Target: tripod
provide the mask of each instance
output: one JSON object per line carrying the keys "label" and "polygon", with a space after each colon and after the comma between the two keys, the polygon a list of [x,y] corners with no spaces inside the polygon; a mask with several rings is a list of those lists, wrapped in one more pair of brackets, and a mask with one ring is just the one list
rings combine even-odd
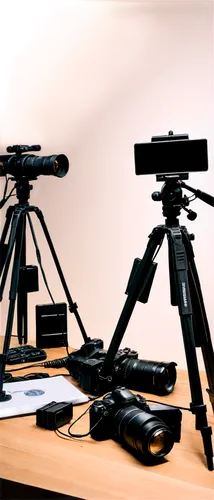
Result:
{"label": "tripod", "polygon": [[[27,343],[27,291],[19,288],[20,268],[26,267],[26,222],[28,220],[39,263],[41,264],[41,258],[30,214],[32,211],[36,214],[40,222],[56,267],[63,288],[68,302],[70,312],[74,314],[79,327],[85,342],[90,340],[87,335],[77,309],[77,304],[73,302],[70,294],[57,256],[41,210],[35,206],[31,206],[28,201],[32,187],[27,177],[21,177],[15,184],[17,198],[19,202],[14,205],[9,207],[6,214],[6,219],[0,242],[0,253],[2,261],[0,268],[0,276],[2,275],[0,286],[0,302],[2,299],[13,251],[15,248],[12,270],[9,297],[9,305],[3,351],[0,355],[0,402],[12,398],[3,391],[3,379],[11,337],[15,308],[16,298],[18,294],[17,307],[17,325],[19,344]],[[10,232],[7,245],[5,241],[10,228]],[[44,271],[42,276],[45,278]]]}
{"label": "tripod", "polygon": [[185,351],[192,402],[190,404],[190,409],[196,419],[196,429],[201,431],[208,469],[213,471],[214,465],[212,443],[211,437],[212,429],[208,424],[206,413],[206,406],[203,401],[202,390],[196,352],[196,347],[200,347],[202,351],[209,387],[208,391],[213,410],[214,410],[214,355],[204,303],[198,275],[194,259],[194,254],[191,242],[195,235],[189,235],[187,229],[179,224],[178,218],[182,207],[189,212],[189,217],[192,221],[198,214],[185,208],[189,203],[187,197],[183,196],[181,186],[191,191],[204,201],[214,206],[214,198],[207,194],[188,186],[180,180],[186,177],[179,176],[172,178],[164,176],[165,183],[160,194],[156,192],[152,194],[153,200],[162,200],[163,208],[163,214],[166,219],[165,224],[155,227],[150,235],[148,244],[142,260],[137,259],[131,273],[127,290],[128,296],[118,322],[100,373],[100,381],[107,379],[111,373],[111,367],[116,353],[119,347],[137,300],[146,303],[148,300],[157,265],[153,260],[160,248],[166,235],[168,240],[171,304],[178,307]]}

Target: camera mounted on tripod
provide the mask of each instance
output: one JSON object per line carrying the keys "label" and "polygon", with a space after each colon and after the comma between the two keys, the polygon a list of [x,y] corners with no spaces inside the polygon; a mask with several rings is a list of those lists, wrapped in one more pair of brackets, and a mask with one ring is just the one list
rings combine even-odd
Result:
{"label": "camera mounted on tripod", "polygon": [[[206,193],[186,185],[183,181],[189,179],[189,172],[202,172],[208,170],[208,155],[207,140],[203,139],[189,140],[188,134],[175,134],[170,130],[168,135],[158,136],[153,136],[150,143],[135,144],[134,148],[135,160],[135,169],[136,175],[156,174],[156,180],[165,183],[160,191],[156,191],[151,194],[154,201],[162,201],[163,210],[163,214],[167,219],[170,215],[169,223],[180,215],[181,209],[183,209],[188,213],[187,218],[192,221],[196,219],[197,213],[186,208],[197,197],[206,203],[214,207],[214,198]],[[182,194],[182,187],[190,191],[194,194],[193,200]]]}
{"label": "camera mounted on tripod", "polygon": [[12,175],[14,180],[19,180],[25,177],[29,180],[36,180],[39,175],[53,175],[57,177],[63,177],[67,174],[69,167],[68,158],[63,154],[47,156],[38,156],[27,153],[34,151],[34,152],[42,150],[40,145],[14,145],[7,148],[8,155],[0,155],[0,176],[4,176],[8,174]]}
{"label": "camera mounted on tripod", "polygon": [[156,136],[152,136],[150,143],[137,143],[134,145],[135,171],[136,175],[142,175],[155,174],[157,178],[157,181],[165,181],[168,179],[173,177],[182,180],[187,180],[190,172],[199,172],[208,170],[208,162],[207,139],[196,139],[190,140],[188,134],[174,134],[172,130],[169,130],[168,135]]}

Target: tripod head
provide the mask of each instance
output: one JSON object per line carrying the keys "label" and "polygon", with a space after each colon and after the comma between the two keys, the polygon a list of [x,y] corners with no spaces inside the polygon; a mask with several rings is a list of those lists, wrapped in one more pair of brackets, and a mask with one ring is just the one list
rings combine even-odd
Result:
{"label": "tripod head", "polygon": [[189,205],[190,201],[186,195],[183,196],[183,194],[181,186],[182,178],[188,178],[188,174],[180,174],[182,175],[162,176],[157,176],[157,181],[165,181],[161,191],[156,191],[152,193],[152,199],[155,201],[162,201],[162,206],[163,216],[167,218],[167,222],[171,225],[177,222],[177,218],[180,214],[182,208],[188,212],[187,216],[191,221],[195,220],[197,216],[196,212],[193,211],[186,208]]}
{"label": "tripod head", "polygon": [[[197,213],[187,208],[188,205],[197,198],[214,207],[214,197],[206,193],[187,185],[182,179],[188,179],[189,175],[187,172],[186,174],[168,175],[156,175],[157,181],[165,181],[161,191],[156,191],[152,193],[152,197],[153,201],[162,201],[163,216],[167,218],[167,223],[172,224],[177,223],[177,218],[180,214],[182,208],[188,213],[187,218],[192,221],[196,220]],[[194,194],[194,197],[187,197],[185,194],[183,197],[182,187],[190,191]]]}
{"label": "tripod head", "polygon": [[19,204],[25,204],[27,203],[29,198],[30,198],[30,192],[33,188],[33,184],[29,184],[29,180],[26,178],[21,178],[20,180],[16,182],[15,187],[16,191],[16,195],[19,202]]}

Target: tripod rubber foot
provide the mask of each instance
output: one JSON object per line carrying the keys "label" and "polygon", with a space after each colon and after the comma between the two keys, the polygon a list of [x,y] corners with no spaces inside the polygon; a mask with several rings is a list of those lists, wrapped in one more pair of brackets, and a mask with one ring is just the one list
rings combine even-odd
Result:
{"label": "tripod rubber foot", "polygon": [[4,391],[3,390],[0,394],[0,402],[4,402],[8,401],[12,399],[12,396],[9,394],[8,394]]}
{"label": "tripod rubber foot", "polygon": [[206,459],[207,457],[207,466],[209,471],[213,471],[214,469],[214,458],[213,456],[209,457],[207,455]]}
{"label": "tripod rubber foot", "polygon": [[214,460],[212,442],[212,437],[211,439],[212,433],[212,428],[209,426],[201,428],[201,432],[204,446],[204,451],[206,456],[207,462],[207,466],[209,471],[213,471],[214,469]]}

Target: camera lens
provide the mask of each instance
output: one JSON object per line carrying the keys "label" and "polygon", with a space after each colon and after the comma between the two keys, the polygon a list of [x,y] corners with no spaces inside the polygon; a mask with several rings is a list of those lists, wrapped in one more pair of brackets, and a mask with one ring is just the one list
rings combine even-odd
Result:
{"label": "camera lens", "polygon": [[52,175],[58,177],[64,177],[67,173],[69,169],[69,162],[67,157],[63,153],[58,155],[45,156],[27,155],[23,155],[19,158],[12,156],[9,158],[7,167],[4,172],[4,174],[9,173],[15,177],[19,178],[23,176],[33,179],[40,175]]}
{"label": "camera lens", "polygon": [[159,395],[167,395],[173,391],[176,380],[176,363],[172,362],[168,363],[133,359],[125,359],[120,365],[117,374],[117,381],[122,385],[124,385],[130,389],[137,390],[141,392],[153,393]]}
{"label": "camera lens", "polygon": [[156,432],[150,441],[149,446],[149,450],[153,455],[157,455],[161,453],[164,448],[165,444],[165,436],[163,431],[161,430],[160,430]]}
{"label": "camera lens", "polygon": [[132,448],[144,456],[144,460],[151,461],[157,461],[169,453],[172,448],[174,443],[172,431],[169,428],[165,423],[155,416],[149,413],[143,411],[134,406],[129,406],[118,411],[115,416],[113,424],[114,426],[114,435],[121,443]]}
{"label": "camera lens", "polygon": [[53,175],[57,177],[64,177],[68,171],[69,167],[69,163],[67,158],[64,154],[45,156],[40,156],[30,155],[22,156],[21,161],[22,174],[27,175],[32,175],[36,176],[41,175]]}

